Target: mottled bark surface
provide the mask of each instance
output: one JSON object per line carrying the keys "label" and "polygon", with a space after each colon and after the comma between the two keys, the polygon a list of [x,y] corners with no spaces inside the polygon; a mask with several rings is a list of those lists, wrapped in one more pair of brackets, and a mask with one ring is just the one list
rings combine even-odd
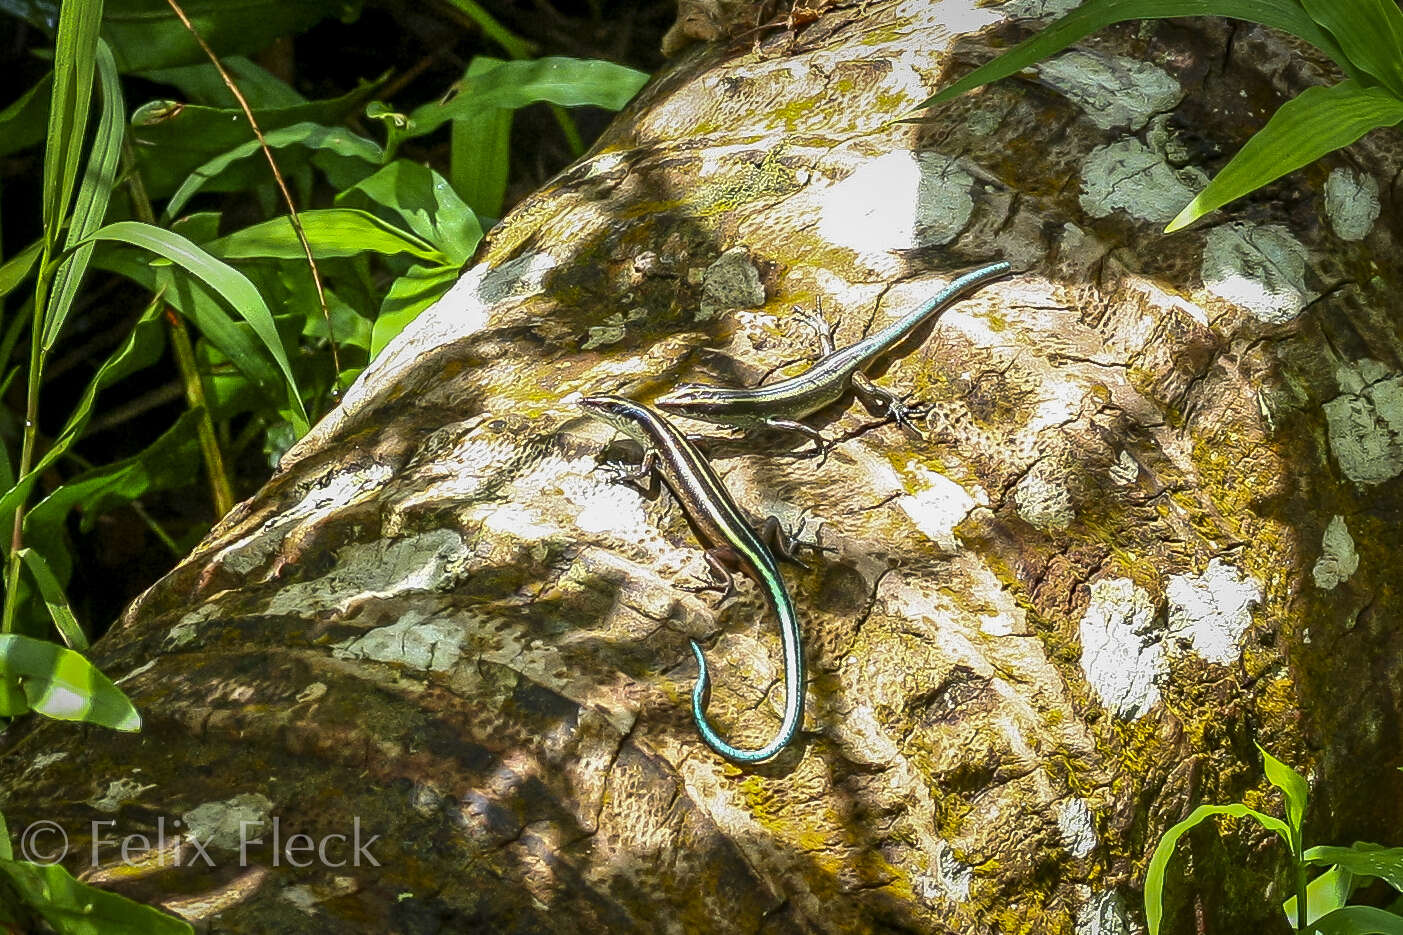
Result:
{"label": "mottled bark surface", "polygon": [[[167,849],[124,867],[116,845],[99,843],[97,880],[233,932],[1070,932],[1115,935],[1140,931],[1139,884],[1157,835],[1198,802],[1242,799],[1272,810],[1254,740],[1311,775],[1310,841],[1399,840],[1398,524],[1403,456],[1397,249],[1395,137],[1373,137],[1172,238],[1157,231],[1282,99],[1334,74],[1280,36],[1219,21],[1169,21],[1109,31],[1040,70],[939,107],[919,123],[893,123],[941,82],[1022,33],[1010,18],[1057,5],[912,1],[827,6],[815,23],[689,47],[584,159],[509,215],[453,292],[407,331],[285,461],[282,472],[134,606],[97,652],[145,714],[138,738],[38,721],[13,730],[0,770],[12,829],[49,818],[69,832],[75,869],[91,863],[93,820],[105,841],[164,828]],[[788,437],[719,441],[714,461],[744,508],[806,525],[834,550],[786,572],[807,641],[809,707],[800,741],[769,765],[737,769],[700,744],[687,712],[696,637],[713,663],[712,721],[735,743],[760,744],[775,730],[781,697],[777,628],[752,586],[725,607],[678,587],[705,573],[698,545],[670,496],[646,499],[596,469],[611,434],[574,408],[578,393],[610,389],[647,397],[684,380],[750,381],[803,366],[813,342],[790,309],[821,300],[845,344],[924,299],[960,270],[1001,256],[1018,272],[944,313],[876,377],[921,409],[924,441],[846,401],[816,421],[839,445],[822,465]],[[1172,931],[1227,933],[1279,928],[1281,847],[1256,827],[1194,837],[1188,884],[1174,887]],[[355,833],[379,866],[333,839],[324,854],[285,851],[289,837]],[[239,861],[239,820],[262,836]],[[178,842],[192,827],[214,866]]]}

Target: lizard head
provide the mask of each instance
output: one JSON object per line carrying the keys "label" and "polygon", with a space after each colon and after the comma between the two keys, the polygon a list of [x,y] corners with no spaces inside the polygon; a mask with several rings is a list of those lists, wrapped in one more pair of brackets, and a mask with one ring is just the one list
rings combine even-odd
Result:
{"label": "lizard head", "polygon": [[587,396],[579,400],[579,406],[588,413],[627,435],[640,441],[643,434],[642,423],[648,417],[648,412],[642,404],[614,395]]}

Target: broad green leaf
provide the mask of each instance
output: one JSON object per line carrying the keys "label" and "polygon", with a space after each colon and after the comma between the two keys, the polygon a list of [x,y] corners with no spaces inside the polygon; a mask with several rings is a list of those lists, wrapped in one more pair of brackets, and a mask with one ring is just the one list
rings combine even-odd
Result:
{"label": "broad green leaf", "polygon": [[1280,29],[1305,41],[1329,55],[1352,78],[1356,71],[1333,38],[1308,15],[1297,0],[1087,0],[1081,6],[920,104],[918,110],[950,99],[976,87],[1007,77],[1056,53],[1096,31],[1116,23],[1131,20],[1209,15],[1240,19]]}
{"label": "broad green leaf", "polygon": [[80,653],[47,641],[19,634],[0,634],[0,675],[10,680],[19,679],[32,710],[57,719],[89,722],[123,731],[140,730],[140,716],[125,695]]}
{"label": "broad green leaf", "polygon": [[0,814],[0,860],[12,860],[13,856],[12,847],[9,835],[8,824],[3,815],[4,814]]}
{"label": "broad green leaf", "polygon": [[482,230],[476,216],[441,175],[426,167],[407,160],[396,160],[336,197],[338,205],[363,208],[396,225],[411,230],[440,251],[438,257],[422,257],[443,265],[462,265],[476,248],[482,236]]}
{"label": "broad green leaf", "polygon": [[422,105],[410,113],[410,126],[402,135],[417,136],[431,132],[446,121],[469,117],[494,108],[517,108],[543,100],[566,106],[594,105],[611,110],[621,109],[648,80],[646,73],[604,61],[554,57],[533,60],[505,62],[479,74],[465,74],[458,84],[457,93],[447,102]]}
{"label": "broad green leaf", "polygon": [[[410,233],[392,226],[367,212],[348,208],[334,208],[300,212],[298,216],[309,244],[316,257],[347,257],[370,251],[389,255],[404,253],[433,262],[444,263],[449,259],[431,245]],[[207,245],[211,253],[229,259],[268,258],[305,261],[305,253],[289,218],[285,215],[229,234]]]}
{"label": "broad green leaf", "polygon": [[1208,818],[1221,815],[1239,818],[1251,817],[1264,827],[1280,835],[1289,848],[1292,844],[1291,830],[1285,822],[1251,809],[1239,802],[1227,805],[1201,805],[1195,808],[1187,818],[1170,827],[1159,840],[1147,869],[1144,887],[1144,905],[1150,935],[1158,935],[1163,912],[1162,893],[1166,868],[1179,839],[1192,828]]}
{"label": "broad green leaf", "polygon": [[1299,0],[1307,13],[1333,36],[1346,56],[1360,71],[1365,72],[1398,96],[1403,96],[1403,16],[1395,0]]}
{"label": "broad green leaf", "polygon": [[90,105],[99,27],[103,11],[103,0],[63,4],[59,10],[53,82],[46,138],[43,183],[43,219],[46,242],[57,247],[61,230],[66,221],[82,153]]}
{"label": "broad green leaf", "polygon": [[533,49],[532,44],[510,32],[495,19],[481,6],[472,0],[444,0],[448,5],[460,11],[481,29],[485,37],[499,45],[512,59],[525,59],[531,56]]}
{"label": "broad green leaf", "polygon": [[52,88],[52,72],[28,89],[24,94],[0,111],[0,157],[40,142],[44,137]]}
{"label": "broad green leaf", "polygon": [[[200,410],[186,410],[166,432],[137,455],[87,471],[61,485],[32,508],[24,518],[24,541],[52,559],[45,566],[60,597],[64,584],[70,576],[72,564],[65,537],[65,523],[69,513],[76,508],[81,512],[83,529],[88,530],[98,514],[131,502],[152,491],[185,487],[201,476],[199,472],[200,457],[197,433]],[[48,583],[40,579],[40,591],[47,604],[51,597]]]}
{"label": "broad green leaf", "polygon": [[119,895],[80,882],[59,864],[40,865],[23,861],[0,860],[0,871],[12,889],[20,894],[31,911],[45,920],[59,935],[193,935],[193,928],[185,921]]}
{"label": "broad green leaf", "polygon": [[1283,105],[1175,219],[1165,229],[1166,233],[1179,230],[1205,214],[1284,175],[1354,141],[1371,130],[1403,122],[1403,103],[1380,87],[1365,88],[1349,79],[1331,87],[1311,87]]}
{"label": "broad green leaf", "polygon": [[300,436],[308,430],[308,419],[286,352],[276,330],[271,312],[254,286],[243,274],[217,259],[185,238],[157,227],[133,221],[122,221],[105,226],[92,235],[93,239],[129,243],[149,250],[177,264],[219,293],[253,329],[276,363],[284,379],[288,400],[294,415],[294,427]]}
{"label": "broad green leaf", "polygon": [[6,261],[0,267],[0,299],[8,294],[26,280],[39,258],[43,242],[36,240]]}
{"label": "broad green leaf", "polygon": [[[1344,868],[1332,866],[1307,884],[1307,921],[1311,922],[1347,904],[1356,886],[1354,875]],[[1288,922],[1293,925],[1297,922],[1297,899],[1294,895],[1283,903],[1282,908]]]}
{"label": "broad green leaf", "polygon": [[[221,57],[221,63],[230,74],[246,101],[253,109],[293,106],[306,103],[306,99],[290,85],[247,58],[238,55]],[[237,108],[238,104],[218,71],[208,60],[199,64],[144,71],[142,78],[177,87],[190,103],[216,107]]]}
{"label": "broad green leaf", "polygon": [[1264,758],[1264,772],[1269,782],[1283,792],[1285,799],[1287,822],[1294,832],[1296,842],[1300,842],[1300,832],[1309,792],[1308,786],[1304,778],[1294,770],[1274,757],[1258,744],[1257,748]]}
{"label": "broad green leaf", "polygon": [[[269,147],[276,150],[296,146],[313,151],[329,153],[342,158],[363,162],[368,166],[380,165],[384,154],[379,145],[354,133],[343,127],[324,126],[316,123],[301,122],[264,134]],[[264,158],[257,140],[247,141],[211,159],[193,171],[171,197],[164,211],[169,218],[180,211],[192,196],[212,180],[220,178],[227,169],[236,163],[255,157],[262,162]]]}
{"label": "broad green leaf", "polygon": [[91,259],[93,243],[78,245],[100,225],[105,215],[115,182],[125,123],[124,102],[114,60],[105,42],[99,41],[97,52],[97,68],[103,95],[103,109],[87,167],[79,190],[67,236],[67,248],[74,250],[59,266],[52,289],[52,297],[46,312],[41,345],[45,354],[52,349],[70,312],[80,284]]}
{"label": "broad green leaf", "polygon": [[88,648],[89,642],[70,606],[62,585],[42,555],[27,546],[17,552],[37,585],[54,625],[70,648],[81,651]]}
{"label": "broad green leaf", "polygon": [[373,325],[370,352],[372,359],[397,335],[425,309],[438,300],[458,280],[459,270],[455,267],[443,267],[429,268],[417,266],[393,283],[384,300],[381,312]]}
{"label": "broad green leaf", "polygon": [[[496,108],[454,120],[451,127],[450,174],[453,188],[480,217],[500,218],[508,176],[510,132],[514,114],[510,109]],[[498,64],[497,60],[479,56],[470,61],[468,76],[479,74]]]}
{"label": "broad green leaf", "polygon": [[1348,906],[1336,910],[1316,921],[1310,930],[1317,935],[1403,935],[1403,918],[1380,908],[1365,906]]}
{"label": "broad green leaf", "polygon": [[1320,846],[1309,848],[1303,858],[1309,863],[1320,865],[1335,865],[1345,868],[1357,876],[1377,877],[1386,881],[1397,890],[1403,891],[1403,848],[1382,848],[1375,845],[1357,844],[1351,847]]}

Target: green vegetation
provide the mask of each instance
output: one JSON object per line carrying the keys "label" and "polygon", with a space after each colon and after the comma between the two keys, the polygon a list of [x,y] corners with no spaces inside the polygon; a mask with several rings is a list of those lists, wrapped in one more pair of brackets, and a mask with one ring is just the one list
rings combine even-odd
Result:
{"label": "green vegetation", "polygon": [[[1168,829],[1157,844],[1146,874],[1144,900],[1150,935],[1158,935],[1163,914],[1162,893],[1166,869],[1181,836],[1211,816],[1250,817],[1285,840],[1292,858],[1295,894],[1283,903],[1283,910],[1296,931],[1316,935],[1395,935],[1403,932],[1403,899],[1396,900],[1391,910],[1347,903],[1356,890],[1377,877],[1403,893],[1403,848],[1386,848],[1360,841],[1350,847],[1304,846],[1302,826],[1307,802],[1308,787],[1303,777],[1262,749],[1267,780],[1285,796],[1286,821],[1239,804],[1197,806],[1186,819]],[[1310,867],[1326,867],[1325,872],[1307,882]]]}
{"label": "green vegetation", "polygon": [[1217,208],[1362,137],[1367,131],[1403,122],[1403,14],[1394,0],[1087,0],[1080,7],[920,104],[927,108],[976,87],[1009,76],[1052,55],[1103,27],[1128,20],[1207,15],[1240,19],[1283,30],[1311,44],[1330,57],[1348,77],[1334,86],[1310,88],[1285,104],[1165,229],[1173,233]]}

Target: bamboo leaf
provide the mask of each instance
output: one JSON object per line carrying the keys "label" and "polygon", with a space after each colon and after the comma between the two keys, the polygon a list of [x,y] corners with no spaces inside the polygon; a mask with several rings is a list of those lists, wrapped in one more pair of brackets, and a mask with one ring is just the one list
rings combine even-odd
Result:
{"label": "bamboo leaf", "polygon": [[43,183],[43,221],[46,241],[52,245],[58,245],[60,233],[65,223],[82,153],[90,104],[99,26],[102,16],[103,0],[87,1],[60,5],[56,41],[55,64],[46,140]]}
{"label": "bamboo leaf", "polygon": [[441,252],[433,260],[438,265],[463,265],[482,238],[482,229],[475,214],[441,175],[426,167],[407,160],[396,160],[336,197],[338,205],[361,207],[417,234]]}
{"label": "bamboo leaf", "polygon": [[[102,223],[114,185],[124,132],[125,118],[123,98],[114,60],[106,43],[99,40],[97,52],[97,69],[103,94],[103,110],[85,174],[80,187],[67,237],[67,245],[71,250]],[[52,349],[70,312],[80,284],[89,264],[94,246],[85,242],[62,262],[56,275],[43,329],[42,349],[46,352]]]}
{"label": "bamboo leaf", "polygon": [[1386,881],[1397,890],[1403,891],[1403,848],[1381,848],[1373,845],[1357,844],[1352,847],[1319,846],[1308,849],[1303,856],[1306,862],[1319,865],[1332,865],[1346,869],[1357,876],[1377,877]]}
{"label": "bamboo leaf", "polygon": [[1403,935],[1403,918],[1383,909],[1367,906],[1348,906],[1336,910],[1324,916],[1315,922],[1310,930],[1317,935]]}
{"label": "bamboo leaf", "polygon": [[1403,102],[1379,87],[1364,87],[1348,79],[1334,86],[1309,88],[1283,105],[1175,219],[1165,229],[1167,233],[1179,230],[1205,214],[1284,175],[1354,141],[1371,130],[1403,121]]}
{"label": "bamboo leaf", "polygon": [[1395,0],[1299,0],[1307,13],[1332,35],[1351,62],[1360,70],[1371,76],[1398,96],[1403,97],[1403,15]]}
{"label": "bamboo leaf", "polygon": [[41,596],[59,633],[70,648],[81,651],[88,649],[89,643],[68,602],[63,586],[43,556],[32,548],[25,547],[17,552],[37,585]]}
{"label": "bamboo leaf", "polygon": [[136,221],[122,221],[105,226],[91,235],[93,239],[128,243],[147,249],[177,264],[219,293],[250,326],[271,355],[282,374],[297,433],[304,435],[310,425],[292,369],[270,311],[255,287],[243,274],[214,257],[187,239],[170,231]]}
{"label": "bamboo leaf", "polygon": [[[1354,875],[1341,867],[1332,866],[1307,884],[1307,922],[1312,922],[1337,909],[1346,905],[1356,886]],[[1298,921],[1297,898],[1295,894],[1283,902],[1282,908],[1288,922],[1293,925]]]}
{"label": "bamboo leaf", "polygon": [[140,730],[141,719],[135,708],[120,689],[79,653],[50,642],[19,634],[0,634],[0,675],[10,680],[18,679],[31,709],[56,719],[88,722],[123,731]]}
{"label": "bamboo leaf", "polygon": [[1264,758],[1264,772],[1269,782],[1284,793],[1287,821],[1298,843],[1309,790],[1306,781],[1298,772],[1275,758],[1258,744],[1257,748]]}
{"label": "bamboo leaf", "polygon": [[1264,827],[1279,834],[1288,846],[1292,846],[1291,830],[1285,822],[1251,809],[1239,802],[1227,805],[1201,805],[1195,808],[1187,818],[1170,827],[1159,840],[1147,869],[1144,887],[1144,905],[1150,935],[1158,935],[1163,912],[1162,893],[1166,869],[1178,841],[1185,833],[1206,819],[1220,815],[1240,818],[1251,817]]}
{"label": "bamboo leaf", "polygon": [[[334,208],[299,212],[299,218],[309,244],[317,258],[353,257],[367,251],[390,255],[405,253],[436,263],[446,263],[449,259],[429,243],[364,211],[348,208]],[[305,260],[305,253],[289,217],[281,216],[232,233],[207,245],[211,253],[228,259],[265,258]]]}
{"label": "bamboo leaf", "polygon": [[38,239],[0,265],[0,299],[10,293],[27,279],[39,258],[43,244]]}
{"label": "bamboo leaf", "polygon": [[[451,127],[450,174],[453,187],[478,216],[492,218],[500,217],[508,177],[510,132],[513,118],[511,109],[493,108],[454,120]],[[497,60],[479,56],[469,62],[468,75],[478,74],[497,64]]]}
{"label": "bamboo leaf", "polygon": [[918,105],[918,110],[943,102],[974,88],[1011,75],[1050,56],[1098,30],[1116,23],[1131,20],[1210,15],[1244,20],[1280,29],[1305,41],[1329,55],[1351,78],[1357,74],[1355,69],[1332,36],[1308,15],[1297,0],[1087,0],[1081,6]]}

